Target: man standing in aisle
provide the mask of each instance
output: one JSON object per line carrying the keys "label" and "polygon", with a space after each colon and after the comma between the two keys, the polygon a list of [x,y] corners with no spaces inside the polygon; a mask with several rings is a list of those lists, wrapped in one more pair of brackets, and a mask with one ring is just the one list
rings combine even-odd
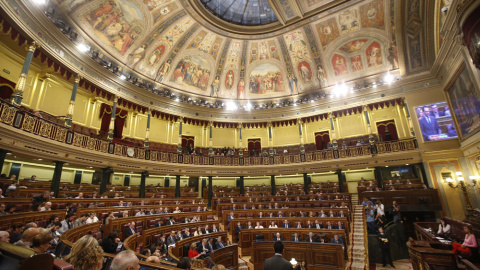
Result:
{"label": "man standing in aisle", "polygon": [[266,260],[264,266],[264,270],[291,270],[292,268],[292,264],[291,266],[290,262],[283,258],[282,254],[284,247],[283,243],[280,241],[276,241],[274,244],[275,255],[272,257]]}
{"label": "man standing in aisle", "polygon": [[391,265],[394,269],[395,267],[392,260],[389,243],[389,239],[387,235],[384,232],[384,231],[383,227],[379,227],[378,239],[380,244],[382,255],[383,263],[383,267],[385,267],[387,263]]}

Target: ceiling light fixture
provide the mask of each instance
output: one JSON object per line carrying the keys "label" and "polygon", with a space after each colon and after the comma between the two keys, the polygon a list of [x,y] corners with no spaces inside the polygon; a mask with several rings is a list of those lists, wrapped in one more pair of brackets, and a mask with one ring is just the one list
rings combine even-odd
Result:
{"label": "ceiling light fixture", "polygon": [[234,111],[238,109],[237,103],[236,105],[233,101],[228,101],[226,104],[226,109],[230,111]]}
{"label": "ceiling light fixture", "polygon": [[86,53],[90,51],[91,47],[88,45],[81,43],[77,45],[77,47],[81,52]]}
{"label": "ceiling light fixture", "polygon": [[394,81],[394,77],[389,73],[391,72],[387,72],[387,73],[384,78],[385,83],[390,84]]}

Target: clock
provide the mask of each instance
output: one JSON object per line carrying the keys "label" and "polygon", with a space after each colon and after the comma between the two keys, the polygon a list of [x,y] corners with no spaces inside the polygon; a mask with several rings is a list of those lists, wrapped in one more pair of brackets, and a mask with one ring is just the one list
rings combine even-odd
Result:
{"label": "clock", "polygon": [[128,147],[127,150],[127,154],[129,157],[133,157],[135,152],[133,147]]}

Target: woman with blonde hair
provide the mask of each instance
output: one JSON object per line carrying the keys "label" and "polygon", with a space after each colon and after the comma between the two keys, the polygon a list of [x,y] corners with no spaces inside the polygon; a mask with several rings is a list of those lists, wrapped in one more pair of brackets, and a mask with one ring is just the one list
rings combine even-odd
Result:
{"label": "woman with blonde hair", "polygon": [[103,258],[104,254],[103,250],[99,245],[97,240],[93,237],[89,235],[85,235],[74,243],[70,253],[64,259],[68,262],[74,266],[75,270],[98,270],[102,269],[103,263]]}

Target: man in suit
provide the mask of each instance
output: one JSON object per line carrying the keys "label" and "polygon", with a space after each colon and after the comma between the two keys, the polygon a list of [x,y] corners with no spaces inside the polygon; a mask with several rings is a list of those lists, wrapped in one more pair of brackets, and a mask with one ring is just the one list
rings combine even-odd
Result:
{"label": "man in suit", "polygon": [[301,242],[302,241],[300,235],[299,237],[298,232],[295,232],[293,236],[292,234],[291,241],[297,242]]}
{"label": "man in suit", "polygon": [[340,229],[345,230],[345,225],[343,225],[341,221],[338,221],[337,229]]}
{"label": "man in suit", "polygon": [[200,245],[198,245],[197,250],[197,251],[200,255],[203,252],[205,252],[205,254],[200,256],[201,259],[203,259],[210,256],[210,249],[208,247],[208,240],[207,238],[203,239]]}
{"label": "man in suit", "polygon": [[259,218],[263,218],[264,216],[263,217],[263,212],[259,212],[258,217]]}
{"label": "man in suit", "polygon": [[301,222],[297,222],[297,225],[294,227],[297,228],[301,229],[302,227],[302,223]]}
{"label": "man in suit", "polygon": [[343,210],[342,209],[339,213],[338,217],[346,217]]}
{"label": "man in suit", "polygon": [[332,225],[330,221],[327,221],[327,223],[325,227],[325,229],[336,229],[334,225]]}
{"label": "man in suit", "polygon": [[428,107],[424,107],[424,115],[423,117],[419,119],[420,128],[425,141],[430,141],[429,136],[430,135],[435,135],[441,133],[441,131],[437,121],[434,117],[430,115],[430,110]]}
{"label": "man in suit", "polygon": [[167,246],[175,245],[176,241],[175,235],[175,231],[171,231],[170,235],[169,236],[166,241],[167,242]]}
{"label": "man in suit", "polygon": [[220,249],[225,247],[225,245],[223,241],[222,242],[222,238],[220,235],[217,239],[217,242],[215,244],[215,250]]}
{"label": "man in suit", "polygon": [[443,111],[439,111],[437,106],[436,104],[432,104],[431,108],[432,110],[431,112],[432,116],[436,118],[445,116],[445,113]]}
{"label": "man in suit", "polygon": [[390,246],[389,244],[390,240],[386,234],[385,235],[383,227],[379,227],[378,232],[379,230],[378,237],[382,253],[383,265],[384,268],[388,262],[393,268],[395,268],[393,264],[393,263],[390,250]]}
{"label": "man in suit", "polygon": [[203,231],[203,234],[208,234],[212,232],[210,230],[208,224],[206,224]]}
{"label": "man in suit", "polygon": [[331,243],[340,244],[343,246],[344,244],[342,238],[340,238],[338,234],[334,234],[334,237],[332,238]]}
{"label": "man in suit", "polygon": [[237,234],[237,239],[238,239],[240,231],[244,228],[242,227],[240,222],[237,222],[237,225],[235,226],[235,230]]}
{"label": "man in suit", "polygon": [[317,241],[316,237],[315,236],[311,231],[307,236],[305,241],[308,242],[312,243]]}
{"label": "man in suit", "polygon": [[277,217],[285,217],[285,216],[282,211],[278,211]]}
{"label": "man in suit", "polygon": [[237,204],[233,204],[231,210],[237,210],[236,205]]}
{"label": "man in suit", "polygon": [[299,217],[305,217],[305,213],[302,211],[299,212]]}
{"label": "man in suit", "polygon": [[214,233],[219,232],[219,230],[215,224],[214,225],[213,223],[211,232]]}
{"label": "man in suit", "polygon": [[131,222],[127,228],[126,226],[124,233],[124,237],[126,238],[135,234],[137,234],[138,236],[138,234],[135,228],[135,222]]}
{"label": "man in suit", "polygon": [[183,231],[182,236],[184,239],[190,237],[190,232],[188,228],[186,228],[184,232]]}
{"label": "man in suit", "polygon": [[179,230],[179,232],[178,230],[175,238],[176,242],[183,240],[183,236],[181,230]]}
{"label": "man in suit", "polygon": [[291,228],[291,225],[287,222],[289,221],[285,220],[284,221],[282,225],[282,228]]}
{"label": "man in suit", "polygon": [[323,228],[322,227],[322,224],[317,220],[315,220],[314,224],[314,228],[319,229]]}
{"label": "man in suit", "polygon": [[278,231],[274,236],[273,240],[276,241],[283,241],[283,240],[280,233]]}
{"label": "man in suit", "polygon": [[170,216],[170,218],[167,222],[166,224],[168,225],[172,225],[176,224],[176,223],[173,216]]}
{"label": "man in suit", "polygon": [[243,210],[247,210],[248,209],[246,204],[243,204],[243,205],[241,209]]}
{"label": "man in suit", "polygon": [[290,262],[283,258],[282,254],[284,247],[282,242],[281,241],[277,241],[274,245],[275,255],[272,257],[266,260],[264,266],[264,270],[291,270],[292,268],[292,264],[291,266]]}
{"label": "man in suit", "polygon": [[160,227],[162,226],[161,221],[162,220],[158,220],[158,221],[154,223],[154,226],[155,228]]}

